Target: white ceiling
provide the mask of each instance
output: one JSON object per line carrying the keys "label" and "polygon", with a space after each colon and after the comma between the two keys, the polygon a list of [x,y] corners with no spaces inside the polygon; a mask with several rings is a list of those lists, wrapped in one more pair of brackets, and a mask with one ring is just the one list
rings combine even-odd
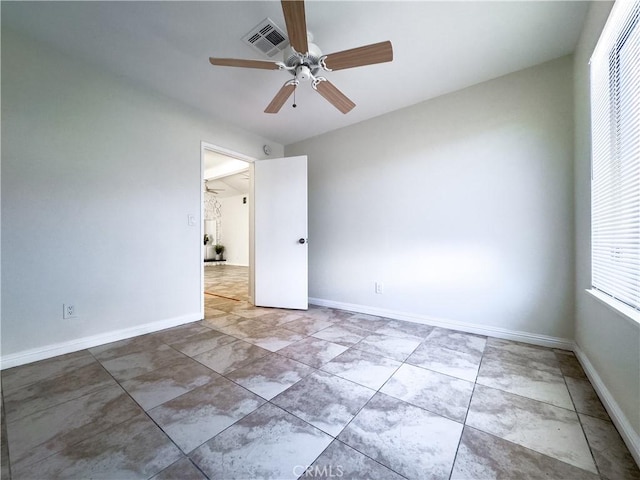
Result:
{"label": "white ceiling", "polygon": [[231,123],[285,145],[540,63],[574,52],[589,2],[530,1],[410,1],[307,1],[306,6],[307,25],[324,54],[390,39],[394,50],[394,62],[328,73],[326,77],[356,103],[356,108],[346,116],[340,113],[307,85],[297,88],[297,108],[290,108],[290,100],[277,115],[264,114],[263,110],[284,82],[292,77],[286,72],[210,66],[208,56],[262,59],[268,60],[242,42],[241,38],[262,19],[269,17],[285,29],[280,3],[275,1],[145,2],[2,2],[2,26],[21,31],[56,48],[177,99]]}
{"label": "white ceiling", "polygon": [[249,178],[248,173],[244,174],[235,174],[213,180],[209,180],[207,183],[208,188],[215,190],[214,196],[215,195],[220,198],[224,198],[241,195],[249,195]]}
{"label": "white ceiling", "polygon": [[243,161],[238,160],[220,153],[209,150],[204,150],[204,177],[207,187],[217,191],[216,196],[223,198],[239,195],[248,195],[250,183],[249,178],[249,164]]}

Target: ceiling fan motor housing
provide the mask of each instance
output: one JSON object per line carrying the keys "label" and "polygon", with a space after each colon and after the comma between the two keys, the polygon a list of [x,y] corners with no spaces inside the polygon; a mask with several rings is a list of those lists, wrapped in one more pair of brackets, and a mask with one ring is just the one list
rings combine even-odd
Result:
{"label": "ceiling fan motor housing", "polygon": [[304,66],[308,68],[309,72],[314,75],[320,70],[319,61],[322,56],[322,53],[320,49],[316,44],[309,42],[308,45],[308,55],[302,61],[301,54],[297,54],[290,46],[285,49],[283,53],[284,55],[283,63],[288,67],[299,67],[294,70],[290,70],[291,73],[301,80],[307,80],[310,76],[302,77],[302,72],[298,72],[300,66]]}

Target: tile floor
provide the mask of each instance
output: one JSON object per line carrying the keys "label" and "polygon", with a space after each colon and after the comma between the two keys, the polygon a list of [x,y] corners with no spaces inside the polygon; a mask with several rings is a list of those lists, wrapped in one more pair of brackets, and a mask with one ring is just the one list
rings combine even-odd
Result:
{"label": "tile floor", "polygon": [[469,479],[499,478],[566,479],[639,479],[640,472],[572,353],[388,319],[312,306],[307,312],[254,308],[246,302],[246,269],[224,265],[206,266],[206,318],[202,321],[2,371],[2,478],[27,479],[79,478],[228,479],[274,478]]}

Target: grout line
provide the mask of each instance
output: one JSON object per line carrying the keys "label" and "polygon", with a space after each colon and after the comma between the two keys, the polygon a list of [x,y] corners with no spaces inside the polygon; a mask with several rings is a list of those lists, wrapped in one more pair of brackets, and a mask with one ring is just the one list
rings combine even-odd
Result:
{"label": "grout line", "polygon": [[[35,461],[24,464],[24,467],[28,467],[42,462],[56,455],[60,454],[64,451],[81,443],[97,436],[130,420],[132,416],[119,422],[108,425],[86,437],[72,444],[66,445],[62,448],[43,457]],[[86,396],[94,394],[102,390],[116,386],[120,388],[126,395],[130,397],[128,393],[117,380],[88,349],[85,349],[87,352],[102,369],[112,378],[116,385],[106,385],[93,391],[86,393],[86,394],[49,407],[32,414],[35,414],[54,408],[69,402],[74,401]],[[136,402],[132,399],[137,407],[146,414],[143,408]],[[57,375],[55,378],[62,375]]]}
{"label": "grout line", "polygon": [[[116,383],[121,389],[139,408],[149,420],[159,428],[159,429],[178,450],[181,454],[186,455],[182,450],[173,440],[170,436],[149,414],[147,410],[134,399],[131,395],[113,375],[102,364],[98,359],[94,357],[95,359],[101,366],[113,379]],[[130,420],[130,418],[116,424],[119,425],[125,422]],[[165,469],[163,469],[153,475],[160,473]],[[174,461],[173,463],[164,468],[167,468],[175,463]],[[90,352],[89,352],[92,356],[94,355]]]}
{"label": "grout line", "polygon": [[328,449],[330,445],[337,441],[379,464],[385,468],[398,474],[403,478],[407,478],[405,476],[398,473],[389,466],[382,464],[365,453],[352,446],[345,443],[337,438],[353,421],[358,415],[370,402],[379,393],[379,390],[374,390],[352,381],[324,371],[321,371],[322,373],[333,376],[345,381],[356,384],[361,387],[366,388],[374,392],[372,396],[352,415],[352,417],[345,425],[336,436],[332,435],[285,408],[274,403],[270,400],[267,402],[311,426],[313,428],[319,430],[329,436],[333,439],[324,451],[318,455],[311,464],[311,465]]}
{"label": "grout line", "polygon": [[577,419],[586,442],[590,452],[597,474],[602,477],[602,473],[598,464],[595,457],[593,449],[586,432],[575,401],[566,381],[566,377],[563,372],[562,376],[564,383],[566,387],[573,405]]}
{"label": "grout line", "polygon": [[[464,418],[462,424],[463,428],[460,436],[454,457],[449,474],[449,480],[450,480],[453,473],[462,441],[464,434],[466,428],[468,427],[466,422],[468,417],[471,405],[476,388],[477,384],[477,381],[484,357],[486,346],[486,341],[483,350],[475,379],[472,383],[473,383],[472,391],[469,397],[469,402],[467,406]],[[474,427],[469,426],[470,429]]]}
{"label": "grout line", "polygon": [[[210,478],[193,460],[189,455],[185,454],[185,457],[196,469],[198,471],[207,479],[211,479]],[[174,463],[174,464],[178,462],[179,460],[175,462]],[[163,471],[159,472],[160,473]]]}

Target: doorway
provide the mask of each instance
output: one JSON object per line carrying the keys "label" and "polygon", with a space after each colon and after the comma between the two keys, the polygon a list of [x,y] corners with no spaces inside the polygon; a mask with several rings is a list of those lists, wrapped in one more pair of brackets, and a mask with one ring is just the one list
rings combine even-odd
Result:
{"label": "doorway", "polygon": [[201,147],[201,176],[202,180],[201,199],[202,210],[201,289],[201,306],[203,316],[206,309],[224,302],[250,302],[249,272],[250,268],[250,232],[251,198],[251,165],[254,159],[219,146],[202,142]]}
{"label": "doorway", "polygon": [[[205,178],[209,180],[216,175],[205,174],[205,154],[210,151],[240,161],[241,166],[249,165],[249,189],[245,206],[248,206],[249,226],[248,296],[249,304],[261,307],[270,307],[306,310],[308,306],[307,169],[307,156],[287,157],[257,160],[220,147],[202,142],[201,151],[201,203],[202,207],[201,238],[204,238],[204,214]],[[205,245],[201,244],[201,291],[204,292]],[[201,296],[201,313],[205,314],[204,293]],[[220,226],[214,233],[223,237],[224,226]]]}

